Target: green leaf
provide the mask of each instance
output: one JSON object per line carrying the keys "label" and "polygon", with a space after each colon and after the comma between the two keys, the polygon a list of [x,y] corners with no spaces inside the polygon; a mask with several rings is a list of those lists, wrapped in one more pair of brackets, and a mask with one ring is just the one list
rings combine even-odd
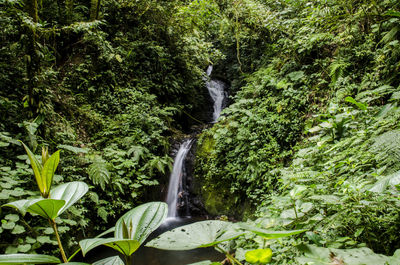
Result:
{"label": "green leaf", "polygon": [[92,239],[86,239],[79,242],[79,244],[82,250],[83,255],[85,256],[89,251],[101,245],[104,245],[112,248],[127,256],[131,255],[137,250],[140,245],[139,241],[134,240],[115,238],[108,238],[104,239],[102,238],[94,238]]}
{"label": "green leaf", "polygon": [[86,183],[77,181],[78,182],[71,182],[60,185],[52,189],[50,193],[50,198],[59,200],[63,200],[65,201],[65,205],[61,208],[58,214],[59,216],[77,201],[85,195],[88,190],[89,189],[87,184]]}
{"label": "green leaf", "polygon": [[57,148],[66,150],[71,152],[75,154],[84,153],[88,153],[88,149],[76,147],[68,145],[58,145]]}
{"label": "green leaf", "polygon": [[69,262],[67,263],[62,263],[57,265],[91,265],[91,264],[79,262]]}
{"label": "green leaf", "polygon": [[51,240],[49,236],[39,236],[36,238],[39,243],[44,244],[53,244],[54,241]]}
{"label": "green leaf", "polygon": [[382,15],[386,16],[399,17],[400,17],[400,12],[394,10],[390,10],[386,12]]}
{"label": "green leaf", "polygon": [[109,257],[95,262],[93,265],[124,265],[124,263],[119,256],[112,256],[114,257]]}
{"label": "green leaf", "polygon": [[18,215],[16,214],[9,214],[5,216],[5,219],[8,220],[15,222],[16,222],[20,219]]}
{"label": "green leaf", "polygon": [[15,264],[41,264],[56,263],[60,263],[60,260],[57,258],[52,256],[35,254],[12,254],[8,255],[0,255],[0,264],[2,265]]}
{"label": "green leaf", "polygon": [[370,191],[378,193],[382,193],[383,192],[390,186],[394,186],[400,184],[400,171],[398,171],[376,182],[369,190]]}
{"label": "green leaf", "polygon": [[21,141],[22,144],[25,149],[30,161],[32,169],[33,169],[36,180],[39,190],[41,194],[45,194],[45,182],[42,177],[41,174],[42,170],[42,166],[40,162],[37,160],[35,156],[29,148]]}
{"label": "green leaf", "polygon": [[17,209],[24,214],[28,211],[42,216],[43,217],[53,219],[58,216],[58,211],[64,206],[65,202],[64,200],[63,200],[39,198],[37,199],[20,200],[3,205],[4,206],[12,207]]}
{"label": "green leaf", "polygon": [[17,224],[13,223],[15,222],[10,221],[2,223],[2,228],[5,229],[11,230],[9,229],[14,229],[15,225]]}
{"label": "green leaf", "polygon": [[126,224],[129,236],[129,239],[136,240],[142,244],[151,233],[161,225],[167,216],[168,208],[167,204],[163,202],[151,202],[139,206],[131,210],[122,216],[117,222],[115,226],[114,238],[124,238],[124,230],[123,223]]}
{"label": "green leaf", "polygon": [[207,260],[205,261],[204,261],[188,264],[189,265],[221,265],[221,263],[219,262],[214,262]]}
{"label": "green leaf", "polygon": [[290,196],[294,199],[298,198],[302,196],[303,192],[307,190],[307,187],[303,185],[296,185],[290,192]]}
{"label": "green leaf", "polygon": [[24,227],[20,225],[16,225],[13,229],[11,233],[14,234],[23,234],[21,233],[25,232],[25,228]]}
{"label": "green leaf", "polygon": [[368,110],[367,109],[367,104],[365,104],[358,102],[353,98],[351,97],[346,97],[345,100],[346,101],[355,105],[360,109],[364,111]]}
{"label": "green leaf", "polygon": [[383,264],[393,265],[398,264],[400,251],[398,250],[396,251],[394,256],[390,257],[379,254],[375,254],[372,250],[368,248],[346,249],[342,249],[326,248],[318,247],[311,245],[302,245],[298,247],[305,255],[296,260],[301,264],[327,265],[336,264],[366,265],[370,265]]}
{"label": "green leaf", "polygon": [[286,237],[302,233],[308,230],[301,230],[281,231],[274,231],[266,230],[261,228],[255,227],[245,223],[239,223],[238,226],[243,229],[254,233],[262,237],[269,239],[274,239],[284,237]]}
{"label": "green leaf", "polygon": [[64,206],[66,202],[64,200],[48,199],[40,199],[40,200],[30,205],[27,209],[29,212],[37,214],[45,218],[51,219],[54,220],[59,214],[60,209]]}
{"label": "green leaf", "polygon": [[20,200],[9,203],[2,205],[2,207],[10,207],[15,208],[20,211],[23,215],[25,215],[27,211],[27,209],[33,202],[34,201],[38,201],[42,199],[33,199],[35,200],[29,199],[30,200],[25,199],[27,200]]}
{"label": "green leaf", "polygon": [[52,154],[52,155],[45,163],[43,167],[41,175],[43,179],[45,188],[45,196],[46,198],[49,193],[51,188],[53,177],[60,160],[60,152],[59,150]]}
{"label": "green leaf", "polygon": [[246,261],[250,263],[254,263],[265,264],[270,262],[272,258],[272,250],[268,248],[266,249],[259,249],[248,251],[245,254]]}
{"label": "green leaf", "polygon": [[17,250],[18,248],[18,252],[23,252],[23,253],[27,252],[31,249],[31,245],[29,244],[24,244],[22,245],[18,245]]}
{"label": "green leaf", "polygon": [[216,220],[210,221],[202,221],[180,227],[164,233],[146,244],[146,246],[160,249],[171,250],[188,250],[193,249],[213,246],[225,241],[231,240],[244,234],[246,232],[234,230],[235,227],[232,223]]}

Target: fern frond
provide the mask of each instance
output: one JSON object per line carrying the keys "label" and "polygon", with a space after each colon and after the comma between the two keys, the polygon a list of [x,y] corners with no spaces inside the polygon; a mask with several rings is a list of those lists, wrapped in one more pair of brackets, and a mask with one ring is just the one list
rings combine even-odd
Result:
{"label": "fern frond", "polygon": [[374,143],[371,147],[370,151],[376,154],[376,159],[381,167],[386,166],[394,170],[398,170],[400,163],[400,130],[395,130],[384,133],[376,138]]}
{"label": "fern frond", "polygon": [[142,146],[133,146],[128,150],[127,155],[129,156],[133,154],[133,156],[132,161],[137,162],[146,155],[149,151],[148,149]]}
{"label": "fern frond", "polygon": [[106,162],[100,157],[96,156],[92,164],[88,167],[87,172],[89,176],[90,179],[92,180],[93,184],[98,185],[103,189],[101,190],[105,190],[106,185],[110,182],[111,177],[109,171],[108,171]]}
{"label": "fern frond", "polygon": [[330,75],[332,83],[335,84],[339,78],[343,77],[344,75],[344,71],[348,66],[349,64],[340,60],[336,61],[334,61],[330,66]]}
{"label": "fern frond", "polygon": [[393,27],[390,31],[385,34],[379,43],[387,43],[393,40],[394,40],[395,36],[396,36],[400,29],[400,27],[398,26],[394,26],[396,27]]}

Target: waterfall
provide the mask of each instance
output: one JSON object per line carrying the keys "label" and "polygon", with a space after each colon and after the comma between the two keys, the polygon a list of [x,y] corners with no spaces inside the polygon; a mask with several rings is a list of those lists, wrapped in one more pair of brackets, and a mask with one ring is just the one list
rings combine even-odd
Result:
{"label": "waterfall", "polygon": [[183,196],[182,177],[184,176],[185,172],[184,162],[186,157],[189,152],[192,145],[193,139],[187,139],[181,144],[177,154],[174,161],[173,168],[170,178],[167,197],[168,211],[168,217],[177,217],[178,198]]}
{"label": "waterfall", "polygon": [[[225,106],[224,105],[226,97],[226,93],[225,91],[226,87],[225,83],[219,80],[210,79],[210,80],[206,82],[206,86],[211,97],[213,101],[213,118],[212,123],[215,123],[219,117],[221,112]],[[206,73],[209,77],[211,75],[213,68],[212,64],[207,69]]]}
{"label": "waterfall", "polygon": [[[194,135],[192,138],[184,140],[181,144],[174,160],[173,169],[170,177],[167,196],[168,212],[168,217],[172,218],[179,217],[178,210],[179,208],[179,212],[186,208],[186,215],[189,216],[190,214],[188,206],[189,202],[188,196],[188,192],[185,188],[186,184],[185,160],[190,150],[194,140]],[[211,123],[215,123],[219,117],[222,110],[225,106],[227,95],[226,89],[227,85],[222,81],[214,79],[210,79],[205,77],[204,80],[209,93],[213,102],[213,115]],[[208,77],[211,75],[213,68],[211,64],[207,69],[206,73]]]}

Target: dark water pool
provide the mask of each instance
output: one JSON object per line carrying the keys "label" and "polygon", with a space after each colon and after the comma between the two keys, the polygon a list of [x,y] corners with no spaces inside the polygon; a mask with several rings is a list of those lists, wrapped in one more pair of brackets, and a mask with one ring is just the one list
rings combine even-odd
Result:
{"label": "dark water pool", "polygon": [[[220,261],[224,260],[224,255],[216,251],[212,248],[205,248],[186,251],[168,251],[155,249],[142,246],[133,254],[133,265],[185,265],[205,260]],[[150,235],[149,240],[165,232],[177,227],[199,221],[201,219],[187,218],[176,218],[172,219],[169,219],[155,231]],[[103,258],[118,255],[118,253],[110,248],[100,247],[90,252],[86,259],[86,262],[94,262]]]}

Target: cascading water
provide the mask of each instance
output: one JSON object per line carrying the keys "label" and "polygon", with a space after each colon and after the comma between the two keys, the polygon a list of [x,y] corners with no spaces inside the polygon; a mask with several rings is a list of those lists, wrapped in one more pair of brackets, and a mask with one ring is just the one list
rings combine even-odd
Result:
{"label": "cascading water", "polygon": [[[210,79],[210,80],[206,82],[206,86],[211,97],[213,101],[213,118],[212,123],[215,123],[219,117],[221,112],[225,106],[226,96],[226,84],[220,80]],[[209,77],[211,75],[213,68],[211,64],[207,69],[206,73]]]}
{"label": "cascading water", "polygon": [[186,157],[192,145],[193,139],[188,139],[181,144],[177,154],[174,161],[173,168],[170,178],[167,197],[168,211],[168,217],[177,217],[177,211],[178,197],[182,197],[183,191],[182,182],[182,178],[185,174],[185,170],[184,163]]}
{"label": "cascading water", "polygon": [[[190,150],[195,140],[195,135],[192,138],[183,140],[174,160],[173,169],[170,178],[167,197],[168,209],[168,217],[166,222],[152,234],[153,237],[165,231],[199,220],[192,217],[188,208],[189,202],[188,190],[186,179],[191,173],[187,163]],[[134,256],[133,264],[162,265],[182,265],[190,263],[197,262],[204,260],[219,260],[223,259],[223,255],[210,248],[205,248],[186,251],[168,251],[149,248],[140,248],[138,252]],[[215,123],[219,117],[222,110],[225,106],[227,95],[225,91],[227,86],[224,82],[213,79],[205,78],[206,86],[213,102],[213,115],[211,123]],[[212,72],[212,66],[209,66],[206,73],[209,77]],[[191,218],[180,218],[182,216]],[[191,208],[194,205],[191,201]],[[188,172],[185,171],[188,166]],[[203,216],[200,220],[205,218]]]}

